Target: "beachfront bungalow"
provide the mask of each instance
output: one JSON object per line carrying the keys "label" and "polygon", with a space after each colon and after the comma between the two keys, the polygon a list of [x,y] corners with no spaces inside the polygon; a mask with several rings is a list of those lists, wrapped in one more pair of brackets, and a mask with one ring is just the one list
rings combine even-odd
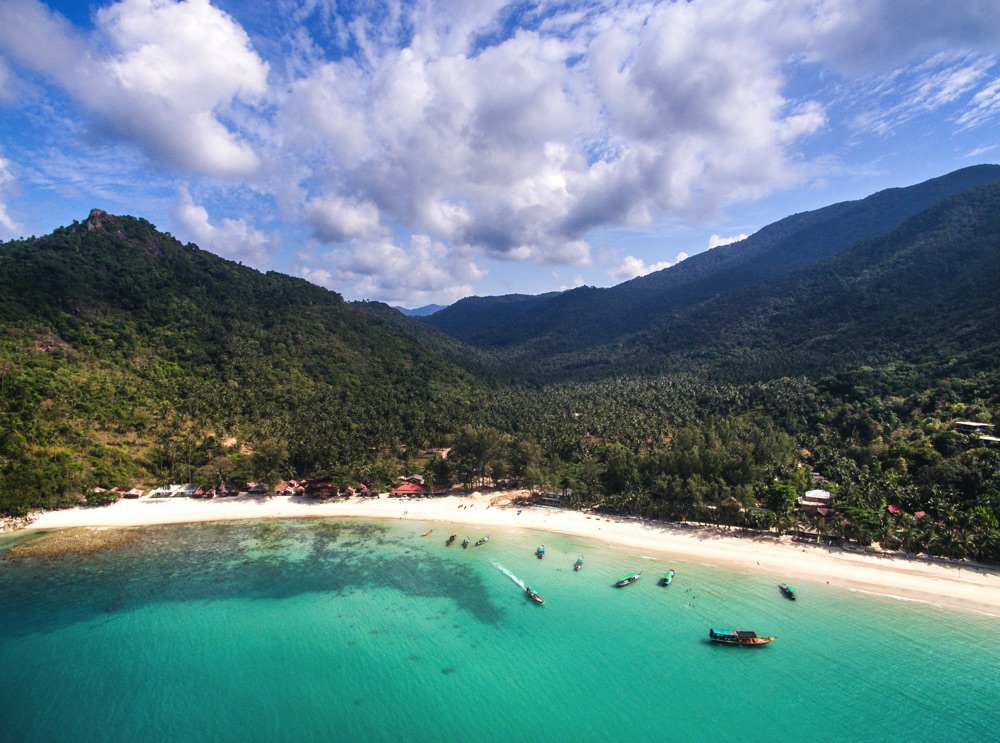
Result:
{"label": "beachfront bungalow", "polygon": [[561,493],[549,492],[545,493],[541,493],[534,497],[534,501],[540,505],[559,507],[567,507],[571,505],[573,493],[572,490],[567,490]]}
{"label": "beachfront bungalow", "polygon": [[248,483],[249,486],[246,494],[253,496],[268,495],[268,488],[266,484],[262,483]]}
{"label": "beachfront bungalow", "polygon": [[427,494],[427,490],[423,485],[408,481],[405,481],[391,491],[391,496],[402,497],[423,496]]}
{"label": "beachfront bungalow", "polygon": [[133,488],[123,493],[123,497],[133,499],[142,498],[143,490],[137,487],[133,487]]}
{"label": "beachfront bungalow", "polygon": [[305,493],[311,497],[325,499],[339,496],[339,488],[337,484],[329,481],[320,481],[316,482],[310,482],[305,489]]}

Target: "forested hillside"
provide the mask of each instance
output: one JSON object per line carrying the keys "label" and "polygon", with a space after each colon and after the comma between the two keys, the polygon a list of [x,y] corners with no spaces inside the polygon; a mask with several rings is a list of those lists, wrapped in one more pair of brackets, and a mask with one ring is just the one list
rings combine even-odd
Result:
{"label": "forested hillside", "polygon": [[275,478],[290,472],[327,473],[346,463],[369,467],[448,432],[467,409],[474,377],[425,346],[393,331],[376,313],[364,312],[343,302],[340,296],[302,280],[275,273],[262,274],[174,240],[143,220],[94,211],[86,222],[57,230],[52,235],[3,244],[0,256],[0,507],[10,512],[18,503],[56,505],[76,500],[87,488],[134,482]]}
{"label": "forested hillside", "polygon": [[[532,299],[520,296],[465,299],[423,320],[464,342],[486,349],[499,348],[503,355],[531,363],[538,362],[555,377],[580,374],[583,367],[595,376],[615,372],[617,359],[624,354],[616,348],[625,344],[629,356],[641,355],[646,339],[634,344],[635,335],[670,323],[678,316],[706,302],[726,303],[733,293],[746,292],[765,282],[826,261],[863,240],[881,236],[934,204],[970,188],[1000,180],[1000,166],[980,164],[910,187],[885,190],[860,201],[840,203],[807,213],[794,215],[764,228],[743,241],[698,254],[670,268],[606,289],[587,287]],[[648,369],[648,364],[633,358],[637,369]]]}
{"label": "forested hillside", "polygon": [[[89,219],[43,237],[0,244],[0,515],[103,499],[93,488],[187,482],[210,486],[307,477],[382,489],[400,474],[421,470],[436,486],[511,487],[572,493],[572,504],[660,518],[691,518],[755,528],[812,528],[814,533],[938,554],[1000,561],[1000,448],[979,432],[960,432],[958,421],[994,422],[1000,409],[997,314],[1000,285],[1000,185],[975,188],[938,202],[873,239],[862,240],[812,264],[670,313],[599,348],[568,345],[563,353],[479,351],[381,303],[344,303],[339,295],[285,275],[260,273],[176,241],[141,219],[94,212]],[[835,512],[819,516],[794,509],[795,499],[816,484],[833,491]],[[531,305],[562,299],[512,297],[506,303],[509,318]],[[428,446],[452,447],[447,459],[415,456]]]}

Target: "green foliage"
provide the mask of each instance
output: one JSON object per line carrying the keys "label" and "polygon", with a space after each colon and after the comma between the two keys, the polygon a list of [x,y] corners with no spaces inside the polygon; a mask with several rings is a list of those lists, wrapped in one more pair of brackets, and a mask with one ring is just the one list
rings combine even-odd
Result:
{"label": "green foliage", "polygon": [[[190,481],[202,485],[312,477],[385,489],[398,475],[419,470],[415,453],[430,446],[452,446],[450,456],[425,462],[422,473],[433,486],[520,487],[573,494],[574,504],[658,518],[692,518],[756,529],[802,525],[858,541],[948,556],[1000,561],[1000,450],[955,429],[955,420],[992,420],[1000,406],[996,307],[1000,306],[1000,188],[985,187],[953,197],[904,221],[916,208],[900,194],[777,224],[748,247],[765,265],[751,289],[732,278],[748,268],[732,249],[692,263],[675,277],[633,282],[616,292],[588,289],[566,295],[474,302],[464,318],[504,349],[476,350],[378,303],[345,304],[336,294],[280,274],[262,274],[179,243],[141,219],[100,214],[49,236],[0,245],[0,513],[14,515],[112,498],[93,489]],[[837,520],[808,519],[791,507],[816,470],[834,489]],[[875,204],[892,206],[897,229],[852,247],[845,242],[880,229]],[[787,255],[799,239],[807,246],[809,268],[778,270],[775,256]],[[546,325],[550,305],[569,327]],[[697,294],[718,279],[719,297]],[[611,325],[592,325],[595,306]],[[820,244],[835,226],[834,246]],[[929,186],[924,201],[944,196]],[[676,283],[667,301],[663,281]]]}

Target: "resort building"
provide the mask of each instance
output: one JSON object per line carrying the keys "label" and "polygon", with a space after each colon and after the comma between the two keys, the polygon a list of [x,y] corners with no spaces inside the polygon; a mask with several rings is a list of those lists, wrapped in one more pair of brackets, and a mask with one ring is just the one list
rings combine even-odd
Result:
{"label": "resort building", "polygon": [[405,481],[391,491],[391,495],[399,497],[422,496],[427,495],[427,490],[423,485],[408,481]]}
{"label": "resort building", "polygon": [[803,508],[808,506],[815,507],[830,507],[832,499],[832,494],[828,491],[820,489],[815,489],[804,492],[804,495],[797,499],[798,505]]}

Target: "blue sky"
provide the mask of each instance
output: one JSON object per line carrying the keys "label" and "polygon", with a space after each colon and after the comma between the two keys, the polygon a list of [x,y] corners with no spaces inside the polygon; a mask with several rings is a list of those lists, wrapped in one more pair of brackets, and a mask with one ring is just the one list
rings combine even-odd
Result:
{"label": "blue sky", "polygon": [[990,0],[693,0],[686,2],[341,1],[129,0],[108,2],[1,0],[0,22],[0,239],[42,234],[86,216],[92,207],[144,217],[180,239],[253,267],[298,275],[355,299],[374,299],[412,307],[478,294],[537,293],[581,285],[610,286],[739,238],[790,214],[931,178],[969,165],[1000,160],[1000,3]]}

